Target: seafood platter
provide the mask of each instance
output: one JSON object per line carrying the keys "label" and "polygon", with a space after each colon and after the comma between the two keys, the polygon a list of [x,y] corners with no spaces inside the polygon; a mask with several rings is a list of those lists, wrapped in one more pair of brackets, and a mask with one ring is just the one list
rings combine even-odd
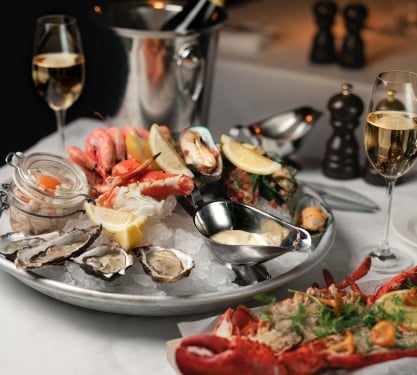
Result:
{"label": "seafood platter", "polygon": [[193,126],[173,134],[163,125],[153,124],[148,131],[130,126],[96,128],[87,135],[84,148],[69,145],[66,157],[45,153],[30,154],[10,153],[5,160],[13,169],[11,180],[3,189],[0,246],[0,269],[9,273],[35,290],[64,302],[95,310],[135,315],[165,316],[211,312],[251,299],[257,294],[269,292],[305,273],[321,261],[330,249],[335,237],[335,225],[331,210],[315,191],[297,179],[296,170],[272,152],[223,134],[216,144],[209,130],[202,126]]}

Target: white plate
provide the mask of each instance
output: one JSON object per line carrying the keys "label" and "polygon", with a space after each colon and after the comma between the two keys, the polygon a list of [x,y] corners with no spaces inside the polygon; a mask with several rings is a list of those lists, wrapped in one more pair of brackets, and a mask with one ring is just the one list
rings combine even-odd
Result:
{"label": "white plate", "polygon": [[414,203],[409,204],[396,208],[396,213],[393,217],[392,222],[393,227],[396,232],[404,241],[413,246],[417,248],[417,212]]}

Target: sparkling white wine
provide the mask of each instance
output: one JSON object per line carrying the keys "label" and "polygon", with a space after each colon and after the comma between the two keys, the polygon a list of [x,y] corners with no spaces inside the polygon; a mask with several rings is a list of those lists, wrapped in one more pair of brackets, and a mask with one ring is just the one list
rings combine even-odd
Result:
{"label": "sparkling white wine", "polygon": [[48,104],[53,110],[69,108],[79,97],[82,91],[84,83],[84,65],[85,63],[83,55],[71,53],[47,53],[34,56],[32,63],[32,76],[37,92]]}
{"label": "sparkling white wine", "polygon": [[396,178],[400,177],[409,171],[414,164],[417,153],[417,114],[400,111],[376,111],[368,114],[366,121],[364,138],[365,146],[369,159],[377,171],[383,176],[389,178]]}
{"label": "sparkling white wine", "polygon": [[222,11],[224,6],[225,0],[190,0],[181,11],[176,14],[171,18],[162,26],[161,30],[174,30],[178,32],[182,32],[188,30],[196,30],[214,25],[220,20]]}

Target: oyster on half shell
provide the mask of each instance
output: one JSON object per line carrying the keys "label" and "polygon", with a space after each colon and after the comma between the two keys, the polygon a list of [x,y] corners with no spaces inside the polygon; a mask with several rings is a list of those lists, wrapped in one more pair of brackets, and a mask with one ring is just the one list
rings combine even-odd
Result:
{"label": "oyster on half shell", "polygon": [[157,282],[165,282],[169,283],[177,281],[189,275],[195,264],[193,258],[182,250],[171,248],[166,248],[154,245],[149,245],[136,249],[141,263],[145,272],[150,275],[153,280]]}
{"label": "oyster on half shell", "polygon": [[15,261],[16,268],[25,269],[37,268],[47,264],[57,264],[67,259],[78,255],[85,250],[97,239],[100,234],[102,229],[102,225],[95,225],[85,229],[76,229],[66,232],[60,233],[60,235],[52,239],[40,243],[35,246],[29,247],[23,247],[17,251]]}
{"label": "oyster on half shell", "polygon": [[25,248],[31,248],[38,245],[46,242],[50,240],[59,236],[61,234],[57,231],[53,231],[48,233],[36,235],[29,235],[25,233],[21,232],[9,232],[4,234],[0,236],[0,254],[4,255],[8,260],[14,261],[15,258],[18,251]]}
{"label": "oyster on half shell", "polygon": [[126,270],[133,265],[135,259],[133,254],[126,251],[116,243],[112,242],[113,243],[99,245],[87,250],[80,255],[70,259],[81,266],[84,270],[87,273],[105,280],[110,281],[121,275],[125,274]]}

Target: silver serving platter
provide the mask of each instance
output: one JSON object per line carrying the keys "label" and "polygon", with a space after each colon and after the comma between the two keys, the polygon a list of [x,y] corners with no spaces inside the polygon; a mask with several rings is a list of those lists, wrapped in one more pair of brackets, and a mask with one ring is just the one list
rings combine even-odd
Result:
{"label": "silver serving platter", "polygon": [[[258,294],[270,292],[306,273],[321,261],[330,250],[335,238],[335,224],[331,210],[315,191],[300,183],[302,191],[300,199],[306,195],[313,195],[330,214],[331,218],[325,232],[315,239],[313,250],[301,262],[290,269],[272,277],[271,279],[249,285],[222,291],[179,296],[159,295],[149,295],[129,294],[113,292],[106,292],[78,287],[43,276],[38,275],[34,272],[16,269],[15,264],[0,255],[0,269],[7,272],[26,285],[48,296],[67,303],[93,310],[130,315],[153,316],[170,316],[205,313],[224,309],[231,306],[248,301]],[[2,219],[1,233],[7,232],[6,225]]]}

